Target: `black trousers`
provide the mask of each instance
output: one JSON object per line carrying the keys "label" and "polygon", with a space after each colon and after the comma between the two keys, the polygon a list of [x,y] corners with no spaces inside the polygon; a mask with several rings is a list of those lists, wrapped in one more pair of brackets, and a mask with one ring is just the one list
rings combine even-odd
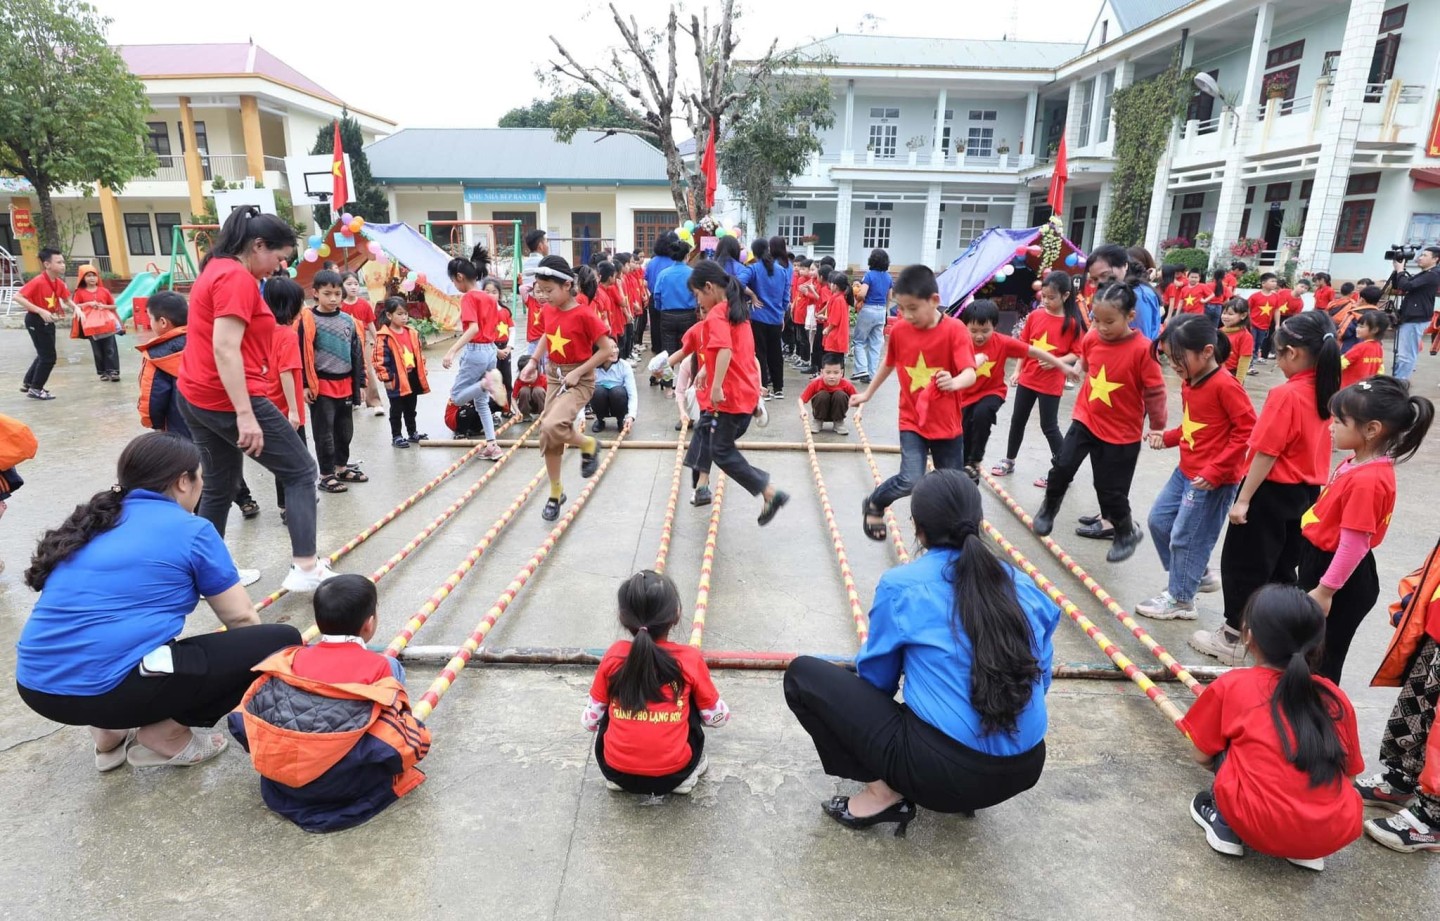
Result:
{"label": "black trousers", "polygon": [[[1333,596],[1330,612],[1326,620],[1324,645],[1318,673],[1339,685],[1345,659],[1352,641],[1361,623],[1379,599],[1380,587],[1374,556],[1372,551],[1362,559],[1345,583]],[[1298,571],[1298,586],[1308,592],[1317,587],[1333,559],[1334,554],[1320,550],[1302,535]]]}
{"label": "black trousers", "polygon": [[965,465],[979,465],[983,460],[986,447],[998,413],[1005,401],[997,393],[986,396],[964,408],[962,415],[962,425],[965,436]]}
{"label": "black trousers", "polygon": [[589,404],[597,420],[602,420],[613,418],[619,424],[628,413],[628,392],[622,387],[607,388],[601,387],[596,387]]}
{"label": "black trousers", "polygon": [[646,309],[649,315],[649,322],[651,337],[651,349],[653,354],[658,354],[663,350],[661,324],[662,311],[652,307]]}
{"label": "black trousers", "polygon": [[402,422],[409,435],[413,436],[418,433],[416,414],[418,399],[418,394],[412,390],[410,394],[389,396],[389,421],[392,439],[400,437],[402,433]]}
{"label": "black trousers", "polygon": [[335,397],[317,396],[311,407],[311,424],[320,476],[330,475],[348,464],[350,444],[353,436],[353,420],[350,400]]}
{"label": "black trousers", "polygon": [[27,370],[23,382],[29,389],[43,390],[57,361],[56,342],[56,327],[53,322],[47,323],[41,320],[38,314],[27,312],[23,322],[37,354]]}
{"label": "black trousers", "polygon": [[1078,470],[1088,456],[1090,461],[1094,486],[1103,517],[1114,525],[1117,534],[1127,533],[1133,526],[1128,495],[1138,460],[1141,443],[1113,444],[1100,440],[1082,423],[1073,421],[1048,476],[1045,503],[1053,508],[1058,508]]}
{"label": "black trousers", "polygon": [[1226,622],[1237,633],[1241,626],[1245,605],[1256,590],[1268,583],[1296,584],[1302,544],[1306,543],[1300,532],[1300,519],[1317,499],[1321,488],[1305,484],[1282,484],[1267,480],[1259,486],[1252,498],[1244,525],[1230,524],[1226,531],[1221,553],[1221,576]]}
{"label": "black trousers", "polygon": [[752,319],[751,324],[755,341],[756,353],[761,369],[763,386],[775,392],[782,392],[784,388],[784,361],[782,341],[782,326],[778,324],[770,324],[756,321]]}
{"label": "black trousers", "polygon": [[849,396],[843,391],[827,391],[821,390],[815,394],[810,403],[810,411],[815,421],[837,423],[844,420],[849,408]]}
{"label": "black trousers", "polygon": [[[619,338],[619,348],[622,361],[628,359],[631,355],[633,351],[634,335],[634,322],[627,322]],[[510,385],[507,379],[507,392]]]}
{"label": "black trousers", "polygon": [[[752,416],[748,414],[716,413],[710,440],[712,462],[752,495],[760,495],[768,485],[770,478],[768,473],[751,465],[737,447],[736,442],[748,429]],[[695,437],[701,437],[701,433],[697,432]]]}
{"label": "black trousers", "polygon": [[692,487],[696,486],[700,475],[709,475],[713,464],[712,447],[712,434],[715,423],[714,413],[702,411],[693,429],[683,464],[692,471]]}
{"label": "black trousers", "polygon": [[169,719],[194,728],[212,726],[237,706],[256,676],[252,668],[278,650],[301,643],[299,631],[287,624],[266,624],[203,634],[170,642],[175,671],[174,675],[147,677],[140,674],[138,663],[115,688],[103,694],[88,696],[52,695],[16,685],[21,699],[39,715],[59,723],[119,730],[145,726]]}
{"label": "black trousers", "polygon": [[791,314],[787,309],[782,322],[782,350],[787,353],[796,351],[797,346],[797,332],[803,331],[793,321]]}
{"label": "black trousers", "polygon": [[1050,447],[1052,465],[1059,456],[1064,441],[1058,425],[1058,412],[1061,399],[1059,395],[1042,394],[1023,385],[1018,385],[1015,390],[1006,457],[1012,460],[1017,457],[1031,413],[1038,402],[1040,410],[1041,430]]}
{"label": "black trousers", "polygon": [[[285,497],[286,483],[279,477],[275,477],[275,486],[277,497],[277,509],[286,510],[286,501]],[[249,498],[250,494],[248,487],[242,479],[241,486],[241,493],[237,496],[236,505],[242,504],[242,497]],[[302,427],[295,430],[302,445],[307,444],[306,430]]]}
{"label": "black trousers", "polygon": [[97,375],[119,375],[119,355],[117,338],[114,334],[99,339],[91,338],[90,343]]}
{"label": "black trousers", "polygon": [[812,338],[811,331],[806,329],[801,325],[794,325],[793,332],[793,348],[796,355],[808,364],[811,360]]}
{"label": "black trousers", "polygon": [[801,655],[787,668],[783,684],[787,704],[813,740],[825,773],[865,783],[881,780],[920,806],[940,812],[952,813],[993,807],[1036,785],[1046,760],[1044,741],[1019,756],[993,756],[971,749],[920,719],[907,707],[856,674],[821,659]]}
{"label": "black trousers", "polygon": [[680,351],[683,336],[697,321],[694,310],[660,311],[657,327],[659,338],[659,347],[655,350],[657,354],[662,350],[673,356]]}
{"label": "black trousers", "polygon": [[[810,374],[816,374],[820,372],[823,360],[826,354],[823,345],[824,334],[822,328],[818,327],[809,333],[810,339],[809,365],[808,370]],[[844,364],[844,356],[840,355],[842,369]]]}
{"label": "black trousers", "polygon": [[602,716],[597,732],[595,747],[596,760],[603,776],[609,781],[618,785],[627,792],[635,794],[662,795],[670,793],[696,769],[703,755],[705,741],[702,718],[692,699],[689,712],[688,739],[691,755],[690,761],[678,771],[671,774],[658,776],[631,774],[618,771],[605,761],[604,742],[610,721],[608,713]]}

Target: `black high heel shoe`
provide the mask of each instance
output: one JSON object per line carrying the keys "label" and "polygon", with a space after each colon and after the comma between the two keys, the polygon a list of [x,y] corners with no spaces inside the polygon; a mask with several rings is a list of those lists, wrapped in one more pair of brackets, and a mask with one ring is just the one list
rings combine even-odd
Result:
{"label": "black high heel shoe", "polygon": [[822,811],[840,824],[853,830],[865,829],[882,824],[896,823],[894,837],[905,837],[908,824],[918,815],[918,808],[909,799],[903,799],[875,815],[864,817],[853,816],[849,809],[849,796],[837,796],[821,804]]}

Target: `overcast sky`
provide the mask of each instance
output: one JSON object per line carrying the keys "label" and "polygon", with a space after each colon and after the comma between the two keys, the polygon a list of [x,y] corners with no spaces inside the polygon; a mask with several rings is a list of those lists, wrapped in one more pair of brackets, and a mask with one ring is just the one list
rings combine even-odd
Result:
{"label": "overcast sky", "polygon": [[[510,108],[526,105],[542,92],[533,75],[553,49],[547,36],[554,33],[581,61],[594,60],[619,38],[606,6],[593,0],[547,0],[543,3],[475,0],[333,0],[255,0],[249,3],[198,3],[193,0],[89,0],[112,21],[109,36],[111,43],[153,44],[254,41],[352,105],[398,121],[402,127],[491,127]],[[735,28],[742,39],[737,56],[758,55],[778,36],[784,46],[839,32],[872,31],[890,35],[996,39],[1015,31],[1022,40],[1083,42],[1101,0],[965,0],[941,6],[910,0],[824,0],[792,3],[743,1],[744,16]],[[622,12],[635,14],[642,25],[664,26],[665,6],[658,0],[617,0]],[[687,36],[680,35],[680,76],[695,68]]]}

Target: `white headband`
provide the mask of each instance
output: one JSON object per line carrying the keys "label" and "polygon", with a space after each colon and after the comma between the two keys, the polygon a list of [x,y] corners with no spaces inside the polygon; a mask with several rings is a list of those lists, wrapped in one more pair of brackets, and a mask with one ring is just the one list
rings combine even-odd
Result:
{"label": "white headband", "polygon": [[534,275],[572,282],[575,280],[575,276],[559,270],[545,266],[537,266],[533,271]]}

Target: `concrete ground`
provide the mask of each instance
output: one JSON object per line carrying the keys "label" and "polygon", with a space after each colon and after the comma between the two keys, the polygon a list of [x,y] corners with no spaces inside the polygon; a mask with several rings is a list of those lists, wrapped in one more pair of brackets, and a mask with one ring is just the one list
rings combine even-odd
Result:
{"label": "concrete ground", "polygon": [[[263,808],[252,767],[237,748],[204,767],[95,774],[85,731],[44,722],[6,690],[0,721],[0,917],[76,919],[381,915],[414,918],[474,910],[499,918],[888,918],[1094,918],[1192,913],[1243,918],[1319,915],[1384,920],[1440,899],[1440,860],[1394,854],[1363,838],[1314,874],[1263,856],[1230,859],[1211,852],[1186,811],[1190,796],[1208,782],[1169,723],[1130,682],[1058,680],[1052,689],[1048,768],[1036,789],[973,820],[925,813],[904,839],[843,830],[820,814],[817,801],[853,786],[824,775],[808,739],[785,707],[777,673],[720,672],[716,679],[735,716],[708,744],[711,770],[692,795],[654,804],[606,790],[577,717],[591,676],[587,669],[474,666],[464,672],[429,721],[435,740],[423,788],[363,828],[310,837]],[[755,528],[758,501],[732,489],[722,518],[705,640],[708,649],[853,653],[854,629],[804,454],[752,454],[795,498],[769,529]],[[137,432],[134,338],[122,340],[123,384],[96,383],[86,343],[64,341],[48,405],[0,389],[0,410],[29,422],[42,444],[0,528],[0,673],[13,679],[13,644],[35,597],[19,580],[36,537],[86,496],[111,484],[119,448]],[[579,518],[491,633],[491,646],[604,646],[617,637],[613,590],[631,571],[654,563],[674,451],[622,450]],[[526,450],[380,585],[384,640],[434,591],[539,467],[539,455]],[[385,420],[357,414],[355,448],[373,482],[321,498],[321,550],[336,548],[452,461],[459,448],[392,449]],[[540,516],[533,498],[416,638],[415,644],[454,646],[463,640],[549,530]],[[1440,469],[1440,434],[1398,473],[1402,499],[1378,563],[1385,592],[1421,560],[1436,536],[1422,500]],[[860,455],[826,454],[820,460],[863,599],[868,600],[893,551],[860,534],[857,503],[870,478]],[[246,466],[264,514],[249,523],[232,514],[228,538],[238,563],[264,570],[254,598],[279,585],[289,553],[267,472]],[[1357,705],[1369,768],[1395,692],[1366,687],[1389,631],[1378,611],[1360,630],[1344,686]],[[485,470],[476,460],[338,564],[340,570],[370,573]],[[1154,660],[988,493],[990,518],[1142,666]],[[1057,539],[1129,606],[1164,585],[1149,543],[1122,567],[1103,563],[1105,546],[1057,530]],[[691,607],[708,515],[682,503],[676,518],[669,568]],[[1033,512],[1040,496],[1030,482],[1045,471],[1044,441],[1033,421],[1010,489]],[[1132,496],[1140,513],[1176,463],[1174,453],[1143,453]],[[672,405],[646,389],[635,438],[674,439]],[[1075,626],[1063,623],[1056,637],[1057,662],[1104,663],[1104,656]],[[0,332],[0,378],[16,384],[32,353],[23,332]],[[875,443],[896,443],[893,382],[871,410],[868,428]],[[438,436],[449,375],[432,362],[433,395],[421,401],[422,429]],[[1185,664],[1211,664],[1185,645],[1192,624],[1145,624]],[[776,421],[755,440],[800,440],[795,407],[771,404]],[[264,617],[309,625],[307,598],[289,596]],[[1066,520],[1089,510],[1093,502],[1084,473],[1065,506]],[[1422,357],[1416,387],[1434,395],[1440,364]],[[409,688],[418,697],[439,670],[412,664]],[[1247,383],[1258,404],[1279,373],[1267,369]],[[1219,595],[1202,596],[1202,627],[1218,620]],[[1007,409],[992,440],[990,463],[1003,451]],[[211,630],[215,622],[202,604],[189,630]],[[571,497],[581,487],[574,458],[567,461]],[[1173,682],[1164,687],[1183,708],[1190,694]],[[887,476],[898,458],[877,457]]]}

